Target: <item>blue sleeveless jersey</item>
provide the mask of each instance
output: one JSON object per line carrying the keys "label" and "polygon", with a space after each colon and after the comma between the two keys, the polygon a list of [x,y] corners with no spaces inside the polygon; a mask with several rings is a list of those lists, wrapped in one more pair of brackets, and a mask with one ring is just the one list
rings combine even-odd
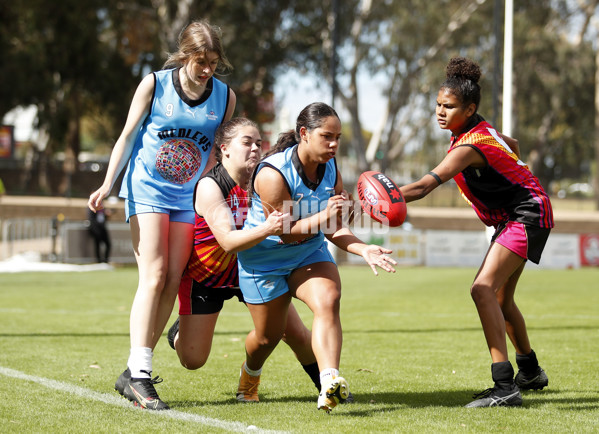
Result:
{"label": "blue sleeveless jersey", "polygon": [[[292,220],[296,221],[317,213],[326,208],[328,199],[334,195],[334,190],[337,180],[337,168],[335,159],[330,160],[319,167],[319,182],[315,183],[310,181],[304,174],[297,153],[297,145],[282,152],[269,156],[259,164],[255,173],[267,166],[275,169],[283,176],[292,199],[293,212]],[[286,274],[324,244],[324,235],[321,231],[316,235],[308,235],[304,241],[284,244],[279,236],[270,236],[262,242],[251,248],[238,253],[238,259],[240,263],[246,270],[269,271],[281,270],[281,274]],[[252,198],[252,202],[243,229],[257,226],[265,221],[261,198],[254,192]]]}
{"label": "blue sleeveless jersey", "polygon": [[134,202],[176,210],[193,210],[193,190],[208,161],[217,127],[222,123],[229,100],[229,87],[213,77],[207,84],[213,88],[206,98],[206,92],[200,100],[190,100],[183,92],[179,81],[178,68],[154,72],[155,86],[149,113],[138,134],[122,184],[119,196]]}

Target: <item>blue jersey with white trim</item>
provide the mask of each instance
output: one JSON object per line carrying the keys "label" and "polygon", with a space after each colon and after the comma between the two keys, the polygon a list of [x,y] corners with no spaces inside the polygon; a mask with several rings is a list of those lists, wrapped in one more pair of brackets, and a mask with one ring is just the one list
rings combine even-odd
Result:
{"label": "blue jersey with white trim", "polygon": [[[297,144],[279,153],[273,154],[262,161],[256,169],[256,173],[264,167],[270,167],[278,171],[285,181],[292,200],[291,206],[293,210],[292,220],[296,221],[310,216],[326,208],[328,199],[335,194],[335,186],[337,182],[337,166],[334,158],[319,166],[317,183],[310,181],[305,175],[297,154]],[[261,271],[272,271],[280,269],[283,274],[294,268],[294,265],[300,263],[315,250],[322,246],[324,238],[324,232],[320,231],[314,235],[306,235],[307,238],[299,242],[289,243],[284,243],[279,236],[272,235],[254,247],[238,253],[238,258],[241,264],[247,269],[253,269]],[[254,191],[250,208],[243,229],[256,227],[265,221],[263,206],[260,196]]]}
{"label": "blue jersey with white trim", "polygon": [[229,87],[212,76],[207,86],[208,91],[198,100],[190,100],[183,92],[179,81],[178,68],[153,72],[155,79],[155,86],[149,113],[138,133],[132,154],[124,177],[119,196],[137,203],[162,207],[177,210],[193,210],[193,190],[208,161],[214,140],[214,135],[217,128],[223,121],[229,100]]}

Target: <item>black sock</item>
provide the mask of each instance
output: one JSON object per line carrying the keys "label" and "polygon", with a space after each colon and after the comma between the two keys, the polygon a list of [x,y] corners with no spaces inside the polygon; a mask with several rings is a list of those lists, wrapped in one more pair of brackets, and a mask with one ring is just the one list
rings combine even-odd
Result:
{"label": "black sock", "polygon": [[303,368],[307,374],[308,374],[315,385],[318,391],[320,392],[321,387],[320,378],[320,374],[317,362],[307,365],[302,365]]}
{"label": "black sock", "polygon": [[514,371],[512,366],[509,361],[502,362],[492,363],[491,367],[492,371],[492,378],[495,383],[496,387],[503,389],[512,389],[514,385]]}
{"label": "black sock", "polygon": [[532,349],[529,354],[525,355],[516,354],[516,362],[518,366],[519,370],[520,370],[525,374],[535,374],[539,366],[537,358],[535,353]]}

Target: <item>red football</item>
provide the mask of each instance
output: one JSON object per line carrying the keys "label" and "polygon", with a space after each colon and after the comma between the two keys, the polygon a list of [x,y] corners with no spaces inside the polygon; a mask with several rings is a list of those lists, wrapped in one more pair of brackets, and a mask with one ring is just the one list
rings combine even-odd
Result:
{"label": "red football", "polygon": [[389,178],[381,172],[373,171],[368,171],[361,174],[358,180],[357,187],[358,194],[362,209],[375,220],[385,225],[396,227],[401,225],[404,221],[406,217],[407,211],[406,203],[397,185]]}

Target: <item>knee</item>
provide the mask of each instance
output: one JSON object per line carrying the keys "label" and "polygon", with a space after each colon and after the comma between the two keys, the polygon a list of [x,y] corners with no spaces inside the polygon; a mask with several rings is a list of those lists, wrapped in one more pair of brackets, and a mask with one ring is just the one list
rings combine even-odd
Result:
{"label": "knee", "polygon": [[195,370],[199,369],[205,365],[206,361],[206,360],[202,359],[200,360],[181,360],[181,365],[187,369],[190,370]]}
{"label": "knee", "polygon": [[179,288],[181,280],[181,274],[176,275],[169,273],[165,276],[164,283],[164,291],[171,295],[177,295]]}
{"label": "knee", "polygon": [[471,287],[470,292],[473,300],[476,305],[481,304],[487,302],[492,295],[494,297],[493,293],[493,289],[488,285],[484,283],[479,282],[475,282]]}
{"label": "knee", "polygon": [[290,346],[296,346],[300,345],[309,346],[311,345],[311,335],[308,329],[301,330],[294,328],[287,328],[281,338],[283,342]]}
{"label": "knee", "polygon": [[166,280],[167,275],[165,269],[160,268],[156,268],[145,274],[140,276],[140,287],[142,288],[149,289],[155,292],[160,292],[163,290]]}
{"label": "knee", "polygon": [[315,307],[315,314],[326,315],[331,313],[335,314],[339,312],[340,304],[341,293],[337,288],[326,291],[324,291],[319,295],[318,299],[314,305]]}
{"label": "knee", "polygon": [[191,355],[181,354],[179,356],[180,362],[182,366],[189,370],[196,370],[204,366],[207,360],[207,357],[200,356],[196,355]]}
{"label": "knee", "polygon": [[272,348],[276,347],[279,342],[284,338],[284,330],[279,332],[272,332],[266,333],[262,335],[256,335],[255,337],[257,345],[263,348]]}

